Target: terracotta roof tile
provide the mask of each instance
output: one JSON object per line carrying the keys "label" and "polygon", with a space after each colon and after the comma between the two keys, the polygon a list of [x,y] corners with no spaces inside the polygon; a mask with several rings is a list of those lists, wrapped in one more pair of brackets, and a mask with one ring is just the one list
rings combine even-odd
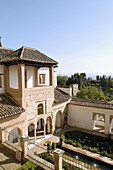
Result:
{"label": "terracotta roof tile", "polygon": [[12,53],[13,52],[15,51],[13,49],[3,48],[5,47],[0,47],[0,59],[1,61],[6,58],[6,56]]}
{"label": "terracotta roof tile", "polygon": [[61,90],[57,88],[54,89],[55,101],[57,102],[66,101],[64,100],[69,100],[71,98],[70,95]]}
{"label": "terracotta roof tile", "polygon": [[5,62],[13,60],[23,60],[32,61],[44,63],[58,64],[57,62],[44,54],[40,52],[36,49],[25,47],[21,47],[20,49],[16,50],[13,52],[9,54],[4,57],[3,58],[1,54],[1,58],[2,62]]}
{"label": "terracotta roof tile", "polygon": [[83,106],[94,107],[98,108],[111,109],[113,110],[113,104],[110,104],[112,103],[105,101],[95,100],[89,99],[91,100],[79,98],[72,98],[72,100],[68,103],[71,104]]}
{"label": "terracotta roof tile", "polygon": [[12,115],[19,114],[25,111],[22,107],[21,107],[15,102],[6,94],[0,94],[0,119],[5,117],[12,116]]}

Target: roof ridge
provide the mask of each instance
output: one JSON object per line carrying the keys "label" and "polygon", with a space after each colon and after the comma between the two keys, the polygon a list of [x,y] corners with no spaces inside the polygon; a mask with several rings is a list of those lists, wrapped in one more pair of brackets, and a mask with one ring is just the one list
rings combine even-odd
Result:
{"label": "roof ridge", "polygon": [[20,56],[20,58],[21,60],[24,50],[25,47],[24,46],[20,47],[22,48]]}
{"label": "roof ridge", "polygon": [[0,47],[0,48],[10,50],[16,51],[13,49],[4,47]]}
{"label": "roof ridge", "polygon": [[60,89],[56,88],[56,89],[65,94],[71,96],[69,94]]}
{"label": "roof ridge", "polygon": [[58,64],[58,62],[45,54],[41,52],[37,49],[30,47],[28,47],[24,46],[24,48],[35,50],[39,52],[39,53],[44,55]]}

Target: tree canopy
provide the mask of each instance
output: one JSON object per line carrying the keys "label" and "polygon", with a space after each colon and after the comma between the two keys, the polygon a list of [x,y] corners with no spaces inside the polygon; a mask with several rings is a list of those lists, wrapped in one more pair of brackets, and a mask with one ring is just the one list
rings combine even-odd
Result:
{"label": "tree canopy", "polygon": [[94,99],[99,100],[105,100],[105,96],[103,92],[101,92],[103,91],[95,87],[93,87],[89,86],[91,87],[86,87],[82,89],[77,93],[76,97],[89,99],[93,99],[96,100]]}

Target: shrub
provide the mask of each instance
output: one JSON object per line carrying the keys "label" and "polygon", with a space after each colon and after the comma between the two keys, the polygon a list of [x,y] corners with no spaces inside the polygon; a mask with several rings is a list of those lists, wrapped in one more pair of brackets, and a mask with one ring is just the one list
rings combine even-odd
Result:
{"label": "shrub", "polygon": [[52,149],[56,149],[56,143],[54,141],[52,144]]}
{"label": "shrub", "polygon": [[60,137],[60,143],[64,142],[65,136],[62,134]]}
{"label": "shrub", "polygon": [[76,146],[82,148],[82,145],[78,142],[76,142]]}
{"label": "shrub", "polygon": [[51,142],[48,142],[47,145],[47,150],[51,150]]}
{"label": "shrub", "polygon": [[88,146],[86,145],[82,147],[85,149],[88,150]]}
{"label": "shrub", "polygon": [[94,147],[94,148],[93,152],[97,153],[98,152],[98,148]]}
{"label": "shrub", "polygon": [[92,152],[95,150],[91,147],[89,147],[88,150]]}

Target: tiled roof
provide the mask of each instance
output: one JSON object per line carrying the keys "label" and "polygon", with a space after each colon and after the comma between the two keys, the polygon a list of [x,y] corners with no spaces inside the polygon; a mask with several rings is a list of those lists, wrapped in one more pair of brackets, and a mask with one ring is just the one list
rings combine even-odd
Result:
{"label": "tiled roof", "polygon": [[21,107],[15,102],[6,94],[0,94],[0,119],[3,118],[17,114],[19,114],[25,111],[24,110],[22,107]]}
{"label": "tiled roof", "polygon": [[5,57],[15,51],[13,49],[3,48],[5,47],[0,47],[0,60],[6,59],[5,58]]}
{"label": "tiled roof", "polygon": [[54,93],[55,97],[54,95],[55,101],[56,102],[63,102],[61,101],[69,100],[71,98],[70,95],[61,90],[57,88],[54,89]]}
{"label": "tiled roof", "polygon": [[50,58],[44,54],[40,52],[36,49],[25,47],[21,47],[21,48],[15,51],[9,55],[8,55],[4,58],[2,58],[2,61],[5,62],[15,60],[24,60],[37,62],[44,63],[58,64],[56,61]]}
{"label": "tiled roof", "polygon": [[68,103],[71,104],[83,106],[92,107],[101,108],[108,109],[112,109],[113,111],[113,104],[110,104],[112,103],[105,101],[95,100],[89,99],[91,100],[86,99],[76,98],[72,98],[72,100]]}

